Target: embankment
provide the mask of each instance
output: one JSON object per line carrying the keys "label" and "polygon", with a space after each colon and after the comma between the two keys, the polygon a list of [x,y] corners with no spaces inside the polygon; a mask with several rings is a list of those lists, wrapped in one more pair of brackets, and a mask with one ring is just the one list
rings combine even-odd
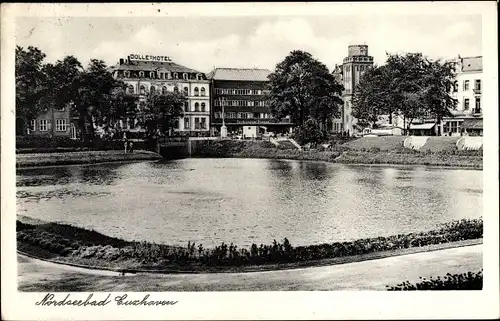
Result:
{"label": "embankment", "polygon": [[213,248],[205,249],[202,245],[189,242],[185,248],[146,242],[126,241],[66,224],[48,223],[30,224],[17,220],[17,248],[21,253],[58,263],[87,267],[120,271],[169,273],[182,272],[203,273],[208,272],[245,272],[347,263],[384,257],[478,244],[482,243],[483,231],[483,220],[479,219],[465,219],[444,224],[431,231],[362,239],[348,242],[340,242],[294,247],[286,237],[281,243],[274,240],[272,245],[254,244],[249,248],[239,248],[235,245],[223,243]]}
{"label": "embankment", "polygon": [[111,150],[107,151],[87,151],[73,152],[51,153],[40,153],[16,154],[16,168],[46,166],[71,165],[84,164],[91,164],[111,162],[139,161],[152,160],[157,160],[162,158],[161,156],[153,152],[141,150],[134,151],[133,153],[126,153],[122,150]]}
{"label": "embankment", "polygon": [[347,164],[385,164],[408,165],[423,165],[457,167],[482,169],[483,165],[482,151],[462,151],[447,149],[434,150],[427,148],[421,151],[406,149],[402,146],[403,137],[381,137],[367,140],[361,139],[341,145],[334,145],[329,149],[322,149],[301,151],[297,149],[281,149],[268,142],[262,141],[245,141],[227,140],[207,141],[197,151],[196,157],[218,157],[284,159],[324,161]]}

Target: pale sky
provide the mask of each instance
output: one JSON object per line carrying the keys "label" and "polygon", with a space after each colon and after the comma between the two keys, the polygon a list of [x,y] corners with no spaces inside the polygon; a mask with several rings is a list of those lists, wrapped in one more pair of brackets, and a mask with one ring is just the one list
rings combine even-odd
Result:
{"label": "pale sky", "polygon": [[65,18],[39,17],[16,18],[16,44],[23,47],[36,46],[47,54],[46,62],[51,62],[61,59],[66,55],[75,55],[85,66],[91,58],[103,59],[109,66],[117,63],[120,58],[132,53],[170,56],[174,62],[204,72],[209,72],[215,67],[267,68],[272,70],[291,50],[299,49],[307,51],[331,69],[347,55],[347,46],[353,44],[367,44],[376,63],[381,64],[385,61],[385,53],[421,52],[432,59],[482,55],[481,32],[481,15],[435,15],[363,15],[302,16],[176,17],[136,17],[122,18],[116,17],[98,18],[71,17]]}

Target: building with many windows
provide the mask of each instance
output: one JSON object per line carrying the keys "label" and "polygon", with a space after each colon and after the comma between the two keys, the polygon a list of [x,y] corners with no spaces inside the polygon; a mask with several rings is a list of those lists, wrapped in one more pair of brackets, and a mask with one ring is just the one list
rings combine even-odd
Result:
{"label": "building with many windows", "polygon": [[[70,113],[71,105],[66,106],[61,108],[53,108],[47,109],[40,114],[37,118],[30,121],[27,132],[30,135],[54,137],[69,137],[76,140],[76,131],[75,124],[71,122]],[[22,126],[16,126],[16,128],[22,128]]]}
{"label": "building with many windows", "polygon": [[213,110],[211,123],[214,136],[219,134],[222,126],[224,122],[229,134],[240,135],[247,137],[256,137],[265,132],[288,132],[292,126],[289,119],[284,119],[280,120],[273,118],[270,112],[269,101],[266,99],[268,76],[272,71],[265,69],[216,68],[207,75],[211,82],[211,92]]}
{"label": "building with many windows", "polygon": [[452,111],[453,117],[443,118],[443,134],[452,136],[467,135],[483,135],[482,100],[482,56],[470,57],[459,57],[455,60],[456,66],[456,78],[452,96],[457,100],[457,106],[456,110]]}
{"label": "building with many windows", "polygon": [[348,56],[343,59],[343,64],[336,67],[333,73],[336,79],[342,83],[344,87],[343,97],[344,105],[342,109],[341,118],[333,120],[332,132],[344,132],[351,135],[364,129],[357,126],[357,119],[352,116],[352,100],[355,88],[359,83],[361,76],[368,68],[372,67],[374,62],[373,57],[368,55],[368,45],[350,45],[348,48]]}
{"label": "building with many windows", "polygon": [[[208,136],[210,128],[210,113],[211,109],[209,81],[204,73],[191,69],[175,63],[168,57],[164,56],[158,56],[131,54],[125,59],[120,59],[119,63],[111,68],[111,72],[116,79],[120,79],[128,85],[127,92],[139,96],[139,101],[144,101],[148,92],[157,92],[161,94],[175,91],[184,93],[188,99],[184,107],[184,113],[180,118],[177,127],[173,130],[181,135],[198,136]],[[128,119],[121,124],[122,129],[133,131],[143,130],[137,126],[138,121],[135,119]]]}

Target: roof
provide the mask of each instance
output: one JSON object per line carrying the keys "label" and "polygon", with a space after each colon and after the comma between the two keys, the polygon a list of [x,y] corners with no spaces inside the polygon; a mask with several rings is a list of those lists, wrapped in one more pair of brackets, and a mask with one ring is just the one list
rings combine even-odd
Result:
{"label": "roof", "polygon": [[123,64],[118,64],[112,67],[114,71],[115,70],[135,70],[150,71],[154,71],[160,69],[166,70],[174,72],[197,73],[202,73],[196,70],[177,64],[173,62],[152,62],[134,61],[130,61],[132,62],[127,62]]}
{"label": "roof", "polygon": [[461,58],[461,71],[465,72],[476,71],[481,71],[483,70],[482,61],[482,56],[478,56],[474,57],[465,57]]}
{"label": "roof", "polygon": [[433,123],[424,123],[422,124],[412,124],[410,125],[410,129],[431,129],[437,124]]}
{"label": "roof", "polygon": [[461,127],[469,129],[482,129],[483,127],[483,120],[481,119],[466,119],[462,122]]}
{"label": "roof", "polygon": [[207,74],[208,79],[221,80],[248,81],[268,81],[268,76],[273,72],[267,69],[252,69],[230,68],[217,68]]}

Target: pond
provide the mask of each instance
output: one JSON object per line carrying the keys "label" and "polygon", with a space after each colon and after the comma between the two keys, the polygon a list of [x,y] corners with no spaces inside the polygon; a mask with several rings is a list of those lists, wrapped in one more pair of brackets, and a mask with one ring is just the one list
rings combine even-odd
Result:
{"label": "pond", "polygon": [[275,239],[279,241],[287,237],[293,245],[306,245],[429,230],[441,223],[463,218],[477,218],[482,216],[482,171],[423,167],[371,166],[349,165],[303,161],[255,159],[183,159],[185,160],[23,169],[17,169],[17,214],[48,221],[66,223],[98,231],[104,234],[129,240],[144,240],[161,243],[185,245],[189,241],[209,247],[224,242],[246,247],[254,243],[270,244]]}

